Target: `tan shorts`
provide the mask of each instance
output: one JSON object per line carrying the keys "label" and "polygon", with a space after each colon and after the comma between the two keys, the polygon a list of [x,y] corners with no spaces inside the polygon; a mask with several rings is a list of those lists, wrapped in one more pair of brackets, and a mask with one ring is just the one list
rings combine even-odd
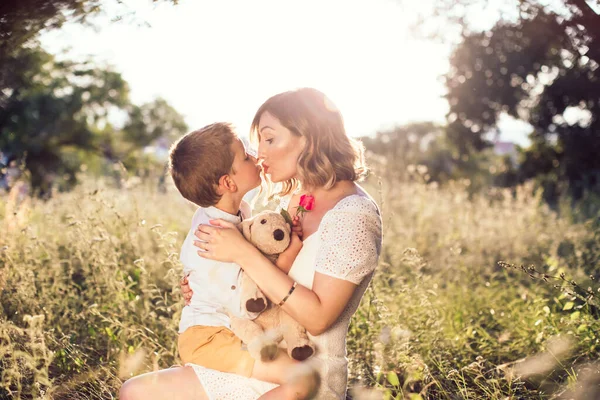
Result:
{"label": "tan shorts", "polygon": [[248,351],[242,348],[242,341],[230,330],[221,326],[192,326],[179,335],[178,342],[178,350],[183,363],[191,363],[215,370],[251,377],[255,361],[250,355]]}

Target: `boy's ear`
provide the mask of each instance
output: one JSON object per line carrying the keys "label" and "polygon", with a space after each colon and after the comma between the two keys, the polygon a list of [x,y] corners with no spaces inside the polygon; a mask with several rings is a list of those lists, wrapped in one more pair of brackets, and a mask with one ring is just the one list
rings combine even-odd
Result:
{"label": "boy's ear", "polygon": [[237,191],[237,186],[231,177],[227,174],[222,176],[221,176],[219,180],[219,189],[224,193],[228,191],[233,192]]}

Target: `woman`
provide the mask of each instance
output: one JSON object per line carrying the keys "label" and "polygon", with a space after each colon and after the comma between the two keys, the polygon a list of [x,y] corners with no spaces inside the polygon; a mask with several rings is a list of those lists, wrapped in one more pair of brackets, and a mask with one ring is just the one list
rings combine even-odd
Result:
{"label": "woman", "polygon": [[[306,88],[278,94],[267,100],[258,110],[252,124],[253,139],[258,141],[258,155],[268,182],[281,183],[282,206],[294,215],[302,194],[314,196],[314,208],[302,215],[303,247],[287,275],[280,270],[245,240],[235,226],[222,220],[213,221],[213,226],[200,226],[196,235],[201,256],[225,262],[236,262],[256,283],[271,301],[282,306],[285,311],[306,328],[317,348],[314,360],[321,375],[321,384],[317,399],[345,399],[347,380],[347,365],[345,339],[351,317],[356,310],[373,274],[381,249],[381,219],[376,204],[357,183],[366,172],[362,148],[346,135],[341,114],[322,93],[314,89]],[[254,399],[273,388],[272,384],[191,365],[141,376],[126,383],[121,392],[121,399],[140,399]]]}

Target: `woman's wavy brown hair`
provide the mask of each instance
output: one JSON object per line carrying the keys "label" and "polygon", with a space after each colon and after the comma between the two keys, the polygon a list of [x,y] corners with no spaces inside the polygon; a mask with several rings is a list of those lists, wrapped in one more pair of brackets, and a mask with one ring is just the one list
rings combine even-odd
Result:
{"label": "woman's wavy brown hair", "polygon": [[[261,116],[266,112],[277,118],[282,125],[291,131],[293,135],[306,137],[306,144],[298,160],[298,179],[294,178],[282,183],[282,188],[278,195],[282,196],[290,193],[301,187],[310,189],[322,187],[328,189],[332,187],[336,182],[345,180],[356,181],[362,180],[368,171],[364,159],[364,148],[361,142],[353,139],[348,136],[344,127],[342,115],[331,101],[321,92],[312,88],[303,88],[280,93],[270,98],[258,109],[252,122],[250,136],[253,141],[257,142],[259,138],[259,124]],[[265,177],[270,190],[272,183],[269,179]]]}

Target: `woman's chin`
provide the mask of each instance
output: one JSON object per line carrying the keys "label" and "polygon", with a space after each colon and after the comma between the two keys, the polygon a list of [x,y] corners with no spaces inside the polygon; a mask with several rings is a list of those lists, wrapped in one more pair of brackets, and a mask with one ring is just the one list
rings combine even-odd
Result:
{"label": "woman's chin", "polygon": [[265,173],[265,177],[268,177],[268,180],[273,183],[278,183],[287,181],[292,179],[295,176],[291,176],[281,175],[277,173],[274,173],[270,170]]}
{"label": "woman's chin", "polygon": [[269,173],[268,175],[271,182],[274,183],[278,183],[282,181],[280,178],[275,175]]}
{"label": "woman's chin", "polygon": [[288,176],[274,175],[269,173],[269,178],[272,183],[279,183],[288,181],[294,178],[294,176]]}

